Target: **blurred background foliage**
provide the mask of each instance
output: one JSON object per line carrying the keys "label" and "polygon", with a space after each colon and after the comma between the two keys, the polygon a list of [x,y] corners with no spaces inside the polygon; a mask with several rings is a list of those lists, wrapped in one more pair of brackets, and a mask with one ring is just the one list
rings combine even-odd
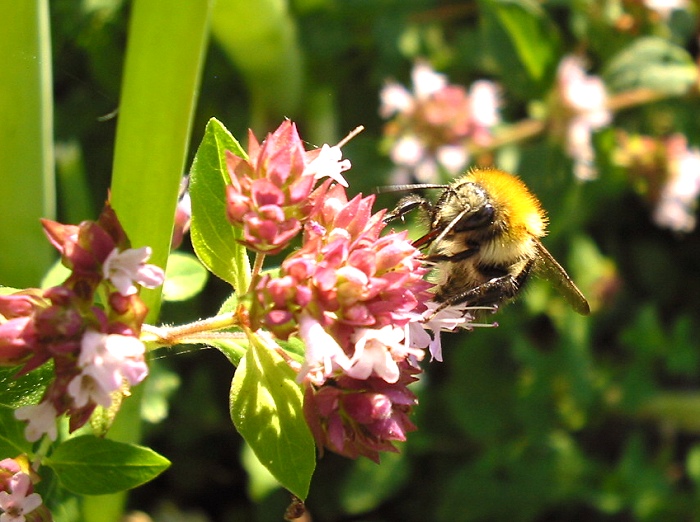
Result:
{"label": "blurred background foliage", "polygon": [[[698,4],[690,3],[664,15],[638,0],[464,0],[219,0],[214,10],[211,36],[191,140],[190,160],[211,116],[218,118],[244,143],[249,126],[261,137],[286,117],[295,120],[309,145],[334,144],[358,124],[366,130],[343,148],[351,162],[350,191],[368,193],[391,182],[392,165],[382,144],[384,123],[378,114],[380,90],[389,78],[409,86],[412,64],[420,57],[464,87],[484,77],[500,85],[503,126],[540,115],[551,97],[560,59],[571,52],[584,53],[592,72],[602,76],[611,95],[646,87],[663,93],[655,102],[634,104],[617,112],[611,125],[595,134],[597,179],[578,181],[557,132],[541,132],[474,157],[475,161],[516,171],[541,199],[550,216],[550,234],[545,242],[589,298],[594,310],[590,317],[577,317],[543,281],[532,281],[522,299],[497,313],[498,327],[444,336],[446,362],[426,364],[426,374],[417,387],[420,398],[415,420],[419,427],[397,455],[386,455],[379,466],[367,461],[352,462],[327,453],[319,462],[307,503],[312,520],[552,521],[557,520],[700,520],[700,235],[696,229],[683,234],[659,228],[652,220],[654,191],[663,181],[619,161],[623,136],[660,140],[677,132],[685,135],[690,146],[700,145],[700,100],[693,71],[698,51]],[[145,394],[146,442],[173,462],[172,468],[154,482],[132,493],[129,508],[146,512],[157,520],[280,520],[290,498],[262,473],[230,425],[227,401],[233,368],[214,350],[187,352],[164,350],[154,355],[154,370]],[[109,187],[130,3],[120,0],[52,0],[50,4],[59,221],[74,223],[96,216]],[[164,304],[160,321],[175,324],[214,314],[230,289],[212,277],[201,295],[188,302]],[[392,206],[395,195],[381,195],[379,205]]]}

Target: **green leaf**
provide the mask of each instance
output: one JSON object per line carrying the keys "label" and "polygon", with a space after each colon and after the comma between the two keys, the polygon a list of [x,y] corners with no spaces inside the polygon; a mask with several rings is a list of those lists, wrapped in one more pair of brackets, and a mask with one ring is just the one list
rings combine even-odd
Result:
{"label": "green leaf", "polygon": [[23,453],[28,453],[32,449],[32,444],[27,441],[24,436],[24,429],[26,424],[17,420],[14,416],[14,409],[2,406],[0,406],[0,461],[4,458],[15,457]]}
{"label": "green leaf", "polygon": [[49,458],[44,461],[56,474],[62,485],[71,492],[82,495],[97,495],[114,493],[134,488],[153,479],[170,466],[170,461],[149,448],[86,435],[70,439],[59,445]]}
{"label": "green leaf", "polygon": [[279,482],[272,476],[267,468],[262,465],[248,444],[243,444],[241,455],[241,463],[245,470],[248,476],[247,492],[250,498],[256,502],[260,502],[272,492],[280,488]]}
{"label": "green leaf", "polygon": [[[207,339],[206,344],[215,348],[224,354],[234,366],[238,366],[241,360],[245,355],[249,347],[249,342],[247,338],[242,338],[238,339]],[[302,362],[304,358],[305,347],[302,341],[295,337],[291,337],[286,341],[278,340],[280,347],[293,359],[298,362]]]}
{"label": "green leaf", "polygon": [[191,237],[195,252],[200,260],[209,270],[222,279],[228,282],[239,292],[246,291],[250,283],[250,264],[245,249],[239,242],[243,232],[229,223],[226,217],[226,185],[229,179],[226,166],[225,151],[229,150],[240,157],[248,157],[238,143],[224,126],[217,120],[213,118],[207,124],[204,137],[195,156],[191,171],[190,193],[192,206]]}
{"label": "green leaf", "polygon": [[38,403],[46,387],[54,377],[53,372],[53,363],[49,362],[30,372],[15,379],[15,376],[21,367],[5,368],[0,368],[0,406],[16,409],[22,406]]}
{"label": "green leaf", "polygon": [[648,419],[663,423],[668,426],[691,433],[696,434],[700,433],[700,394],[692,392],[678,391],[667,391],[658,393],[650,398],[641,405],[638,413],[641,418]]}
{"label": "green leaf", "polygon": [[285,341],[283,340],[278,340],[279,345],[293,358],[299,362],[303,361],[306,350],[306,347],[302,340],[297,337],[289,337],[289,339]]}
{"label": "green leaf", "polygon": [[691,55],[682,48],[664,39],[657,37],[646,37],[637,39],[613,58],[604,70],[603,77],[608,88],[614,92],[619,92],[639,88],[647,88],[671,95],[682,95],[695,83],[697,76],[697,68]]}
{"label": "green leaf", "polygon": [[215,348],[225,355],[230,362],[235,366],[239,366],[241,360],[245,355],[249,346],[248,341],[245,337],[240,339],[207,339],[206,344]]}
{"label": "green leaf", "polygon": [[315,466],[315,452],[313,439],[304,417],[302,408],[303,400],[301,389],[295,381],[296,374],[288,365],[270,346],[266,346],[261,338],[253,334],[250,339],[251,347],[241,361],[232,381],[230,401],[231,417],[236,428],[250,446],[259,460],[284,487],[303,500],[307,496],[310,482]]}
{"label": "green leaf", "polygon": [[556,27],[546,16],[545,12],[535,3],[527,0],[483,0],[482,5],[487,16],[491,17],[501,28],[507,36],[514,51],[532,81],[538,82],[544,79],[546,73],[553,67],[557,57],[557,51],[559,39]]}
{"label": "green leaf", "polygon": [[199,293],[204,287],[208,278],[208,272],[194,256],[185,253],[173,252],[169,257],[165,274],[165,281],[163,287],[163,299],[167,301],[184,301],[193,297]]}

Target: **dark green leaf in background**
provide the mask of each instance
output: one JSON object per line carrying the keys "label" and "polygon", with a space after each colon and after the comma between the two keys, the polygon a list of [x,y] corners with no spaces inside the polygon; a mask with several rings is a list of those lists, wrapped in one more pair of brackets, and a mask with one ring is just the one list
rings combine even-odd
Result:
{"label": "dark green leaf in background", "polygon": [[167,301],[184,301],[193,297],[199,293],[204,287],[208,278],[208,272],[195,257],[185,253],[174,252],[169,256],[166,271],[166,277],[163,286],[163,299]]}
{"label": "dark green leaf in background", "polygon": [[245,79],[249,89],[252,121],[250,126],[257,131],[268,130],[271,125],[276,126],[282,115],[292,117],[297,111],[303,96],[303,56],[297,40],[296,19],[292,16],[290,3],[273,0],[260,0],[253,2],[242,0],[217,0],[212,18],[212,32],[222,49],[230,58]]}
{"label": "dark green leaf in background", "polygon": [[605,69],[603,76],[607,87],[614,92],[621,92],[627,90],[639,88],[647,88],[671,95],[680,95],[686,92],[697,80],[697,68],[690,54],[682,48],[664,39],[656,37],[638,38],[630,45],[612,58]]}
{"label": "dark green leaf in background", "polygon": [[[559,41],[557,28],[549,19],[546,13],[536,2],[525,0],[482,0],[480,4],[487,19],[498,26],[509,42],[511,49],[505,52],[515,55],[531,81],[536,84],[542,81],[555,65],[558,58],[558,51]],[[493,41],[493,45],[502,45],[503,42]]]}

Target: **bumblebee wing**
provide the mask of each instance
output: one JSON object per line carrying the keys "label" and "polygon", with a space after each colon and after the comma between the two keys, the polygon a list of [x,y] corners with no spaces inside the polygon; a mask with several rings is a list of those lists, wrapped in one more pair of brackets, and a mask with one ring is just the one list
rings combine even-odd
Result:
{"label": "bumblebee wing", "polygon": [[589,304],[584,296],[563,268],[549,252],[539,240],[536,241],[538,260],[536,267],[537,273],[552,283],[555,288],[561,293],[576,312],[582,315],[588,315],[590,312]]}

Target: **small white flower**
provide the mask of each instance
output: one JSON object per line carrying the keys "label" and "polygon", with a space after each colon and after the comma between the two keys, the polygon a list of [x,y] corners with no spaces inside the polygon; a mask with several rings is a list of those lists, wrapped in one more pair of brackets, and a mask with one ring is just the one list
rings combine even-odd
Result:
{"label": "small white flower", "polygon": [[56,422],[57,412],[50,402],[45,401],[35,405],[30,405],[19,408],[15,411],[15,416],[18,420],[29,421],[25,429],[25,438],[30,442],[34,442],[38,440],[45,434],[52,440],[56,440],[57,434],[57,429]]}
{"label": "small white flower", "polygon": [[588,181],[594,179],[598,175],[594,164],[595,156],[595,152],[593,147],[592,138],[593,129],[585,118],[573,117],[569,123],[567,130],[567,152],[574,161],[574,173],[576,178],[583,181]]}
{"label": "small white flower", "polygon": [[447,79],[445,75],[435,72],[428,63],[422,61],[415,64],[411,74],[412,78],[413,90],[417,99],[422,100],[428,99],[433,95],[447,86]]}
{"label": "small white flower", "polygon": [[594,128],[599,128],[608,124],[611,120],[611,114],[607,107],[607,94],[604,83],[599,77],[586,74],[582,60],[574,56],[566,56],[559,65],[558,75],[563,97],[567,104],[583,117]]}
{"label": "small white flower", "polygon": [[75,407],[81,408],[92,402],[109,409],[112,403],[112,398],[110,393],[105,389],[97,379],[88,373],[89,369],[79,374],[70,381],[67,388],[67,392],[73,399]]}
{"label": "small white flower", "polygon": [[192,213],[191,198],[189,191],[186,191],[179,200],[177,205],[177,209],[185,215],[191,217]]}
{"label": "small white flower", "polygon": [[451,174],[455,175],[463,171],[469,160],[469,155],[465,146],[461,145],[446,145],[439,147],[436,151],[436,156],[439,163]]}
{"label": "small white flower", "polygon": [[350,365],[349,359],[335,339],[330,335],[316,319],[306,314],[301,314],[299,321],[299,335],[306,347],[305,358],[297,378],[298,383],[307,379],[314,384],[321,385],[338,369],[346,370]]}
{"label": "small white flower", "polygon": [[344,187],[348,187],[348,183],[341,173],[350,169],[352,165],[348,159],[342,160],[342,152],[339,146],[330,146],[324,143],[317,157],[312,160],[305,168],[304,175],[314,175],[315,179],[321,179],[325,177],[329,177]]}
{"label": "small white flower", "polygon": [[477,126],[489,128],[495,126],[500,122],[500,117],[498,110],[500,103],[499,90],[496,84],[487,80],[480,80],[473,83],[469,90],[469,95],[471,118]]}
{"label": "small white flower", "polygon": [[672,11],[686,9],[689,4],[687,0],[644,0],[644,3],[647,8],[657,12],[662,18],[667,20],[671,16]]}
{"label": "small white flower", "polygon": [[135,337],[112,334],[107,336],[105,343],[106,350],[114,360],[120,361],[120,372],[130,385],[135,385],[141,382],[148,375],[148,367],[144,359],[145,349],[144,343]]}
{"label": "small white flower", "polygon": [[89,402],[93,402],[109,408],[111,402],[111,393],[120,389],[125,380],[131,385],[135,385],[141,382],[148,374],[148,368],[144,360],[145,346],[141,341],[133,337],[115,334],[104,334],[91,329],[85,332],[81,344],[81,350],[78,365],[81,369],[81,373],[72,379],[68,386],[68,392],[73,397],[77,407],[85,406]]}
{"label": "small white flower", "polygon": [[0,491],[0,507],[4,512],[0,517],[0,522],[23,522],[26,520],[25,516],[39,507],[42,503],[41,496],[37,493],[32,493],[27,495],[31,484],[31,480],[28,474],[20,472],[12,476],[9,480],[9,488],[12,492]]}
{"label": "small white flower", "polygon": [[591,136],[593,132],[609,124],[613,118],[607,107],[607,93],[603,82],[599,77],[586,75],[581,58],[573,56],[567,56],[561,61],[558,71],[558,79],[563,99],[571,109],[575,110],[575,115],[571,118],[567,132],[567,152],[574,160],[574,165],[575,174],[578,179],[587,180],[594,178],[596,173],[593,163],[594,155]]}
{"label": "small white flower", "polygon": [[126,296],[135,294],[138,290],[134,283],[153,289],[163,283],[164,273],[161,268],[151,264],[144,264],[150,258],[152,251],[150,247],[143,247],[138,249],[128,249],[121,252],[116,248],[109,254],[103,265],[103,276],[112,282],[120,294]]}
{"label": "small white flower", "polygon": [[396,113],[401,113],[410,112],[415,106],[411,93],[403,86],[397,83],[392,82],[385,85],[380,92],[380,116],[386,119]]}
{"label": "small white flower", "polygon": [[[467,329],[471,328],[473,316],[469,312],[470,308],[463,304],[446,307],[436,313],[435,310],[442,304],[432,301],[425,303],[427,307],[420,322],[413,322],[409,324],[412,343],[421,348],[428,348],[431,355],[431,360],[443,361],[441,343],[441,338],[440,333],[444,331],[453,331],[459,328],[463,328]],[[432,340],[425,330],[431,330],[434,334]],[[424,329],[421,334],[420,329]]]}
{"label": "small white flower", "polygon": [[433,156],[427,156],[419,162],[414,168],[413,173],[415,180],[419,183],[436,183],[439,179],[439,167]]}
{"label": "small white flower", "polygon": [[412,134],[405,134],[395,142],[390,152],[390,158],[395,164],[410,167],[414,167],[420,163],[427,151],[419,138]]}
{"label": "small white flower", "polygon": [[347,372],[350,377],[362,380],[367,379],[373,373],[389,383],[394,383],[398,381],[400,374],[397,362],[413,356],[419,360],[423,358],[423,351],[406,345],[405,329],[388,325],[379,329],[357,329],[350,339],[355,345],[355,352],[350,361],[351,366]]}

